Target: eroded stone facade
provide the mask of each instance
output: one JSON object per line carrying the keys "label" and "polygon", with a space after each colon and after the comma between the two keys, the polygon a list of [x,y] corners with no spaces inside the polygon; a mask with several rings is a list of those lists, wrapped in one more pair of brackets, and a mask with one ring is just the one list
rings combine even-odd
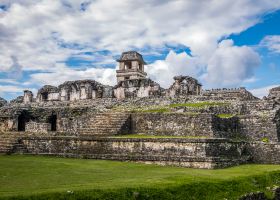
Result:
{"label": "eroded stone facade", "polygon": [[194,78],[187,76],[174,76],[174,83],[167,89],[162,88],[159,84],[148,78],[144,70],[145,62],[141,54],[132,51],[123,53],[118,61],[120,66],[117,72],[117,86],[107,86],[93,80],[68,81],[58,86],[47,85],[38,90],[36,98],[30,90],[25,90],[23,95],[10,102],[0,99],[0,143],[5,145],[0,146],[0,153],[9,153],[18,152],[32,154],[46,154],[60,156],[118,160],[128,160],[145,163],[154,163],[162,165],[171,165],[200,168],[212,168],[223,167],[245,163],[280,163],[280,99],[280,87],[271,89],[268,97],[261,99],[256,98],[244,88],[202,90],[202,85]]}

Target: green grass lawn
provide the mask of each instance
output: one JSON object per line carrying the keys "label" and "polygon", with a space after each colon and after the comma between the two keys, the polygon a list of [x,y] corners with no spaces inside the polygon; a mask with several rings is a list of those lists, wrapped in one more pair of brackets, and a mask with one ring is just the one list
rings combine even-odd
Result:
{"label": "green grass lawn", "polygon": [[192,169],[173,167],[166,167],[125,162],[77,159],[34,156],[25,156],[15,155],[13,156],[0,156],[0,198],[11,198],[16,196],[16,199],[226,199],[235,199],[241,195],[253,191],[264,191],[270,196],[270,189],[274,186],[280,184],[280,165],[244,165],[231,168],[215,170],[208,170]]}

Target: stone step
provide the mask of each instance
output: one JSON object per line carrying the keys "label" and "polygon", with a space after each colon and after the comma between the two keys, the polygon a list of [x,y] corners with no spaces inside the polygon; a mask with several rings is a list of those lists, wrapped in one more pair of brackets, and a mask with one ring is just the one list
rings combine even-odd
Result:
{"label": "stone step", "polygon": [[102,119],[97,119],[99,120],[96,119],[94,120],[88,120],[87,123],[94,123],[103,122],[107,122],[118,123],[126,121],[126,119],[122,120],[118,119],[118,120]]}
{"label": "stone step", "polygon": [[115,119],[126,118],[130,116],[128,115],[97,115],[89,118],[92,118],[90,119],[99,118],[110,118]]}
{"label": "stone step", "polygon": [[82,129],[81,131],[81,129],[77,131],[82,132],[118,132],[121,130],[117,129]]}
{"label": "stone step", "polygon": [[103,124],[99,124],[97,125],[93,125],[83,126],[79,127],[83,129],[85,128],[86,129],[90,128],[88,129],[93,128],[113,128],[117,129],[121,128],[124,124],[119,124],[109,125]]}
{"label": "stone step", "polygon": [[89,119],[86,123],[81,125],[81,126],[78,130],[79,133],[84,135],[85,134],[91,135],[91,136],[96,134],[99,135],[114,135],[121,131],[122,126],[123,127],[130,115],[126,113],[101,113],[103,114],[98,114],[90,118]]}
{"label": "stone step", "polygon": [[88,134],[92,135],[97,134],[105,134],[106,135],[107,134],[114,135],[118,134],[118,131],[82,131],[78,133],[83,134]]}

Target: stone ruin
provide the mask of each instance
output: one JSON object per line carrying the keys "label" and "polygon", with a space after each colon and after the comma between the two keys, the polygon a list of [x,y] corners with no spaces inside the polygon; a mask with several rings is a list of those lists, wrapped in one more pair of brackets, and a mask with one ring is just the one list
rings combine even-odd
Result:
{"label": "stone ruin", "polygon": [[246,163],[280,163],[280,106],[279,102],[280,92],[280,87],[271,89],[268,97],[261,99],[256,98],[244,88],[203,90],[201,85],[195,78],[179,75],[174,77],[174,83],[167,89],[162,88],[159,84],[148,78],[144,68],[146,64],[141,54],[133,51],[123,53],[118,61],[120,68],[116,71],[117,81],[116,86],[107,86],[93,80],[68,81],[58,86],[47,85],[38,90],[36,98],[30,90],[24,90],[23,95],[9,102],[0,98],[0,153],[25,153],[37,155],[49,155],[98,159],[121,160],[168,165],[199,168],[219,168]]}
{"label": "stone ruin", "polygon": [[191,77],[187,76],[175,76],[174,78],[175,82],[173,84],[167,91],[167,96],[173,97],[178,96],[196,95],[200,95],[201,93],[202,85],[195,79]]}
{"label": "stone ruin", "polygon": [[222,99],[228,99],[247,100],[258,99],[243,87],[236,89],[222,89],[202,90],[202,86],[194,77],[178,75],[174,77],[174,83],[167,89],[162,88],[159,84],[152,80],[147,78],[147,74],[144,70],[146,63],[143,58],[142,55],[134,51],[130,51],[128,52],[124,52],[118,60],[119,64],[119,68],[116,72],[117,80],[117,85],[111,86],[104,85],[94,80],[88,80],[68,81],[58,86],[45,85],[40,89],[38,90],[36,99],[34,98],[32,92],[28,90],[24,90],[24,97],[21,96],[12,101],[12,103],[24,103],[26,104],[34,102],[66,101],[76,101],[88,99],[107,98],[125,99],[130,98],[142,98],[147,97],[151,98],[156,97],[181,97],[194,96],[201,97],[205,99],[210,99],[214,97]]}

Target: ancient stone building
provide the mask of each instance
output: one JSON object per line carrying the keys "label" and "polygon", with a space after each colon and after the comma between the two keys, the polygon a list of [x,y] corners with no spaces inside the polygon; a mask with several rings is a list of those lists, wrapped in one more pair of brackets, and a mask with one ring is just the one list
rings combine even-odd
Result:
{"label": "ancient stone building", "polygon": [[47,85],[39,89],[36,100],[37,102],[58,101],[73,101],[89,99],[104,98],[112,98],[113,96],[113,91],[111,86],[106,86],[93,80],[80,80],[76,81],[68,81],[58,86],[58,87]]}
{"label": "ancient stone building", "polygon": [[202,92],[202,96],[210,98],[214,98],[216,99],[221,98],[219,99],[236,100],[254,100],[258,98],[254,96],[246,89],[247,88],[241,87],[239,88],[223,88],[219,89],[203,90]]}
{"label": "ancient stone building", "polygon": [[114,96],[118,99],[133,98],[138,97],[140,98],[145,97],[156,96],[160,96],[163,90],[158,83],[155,82],[150,79],[146,78],[147,74],[144,71],[144,65],[146,64],[143,59],[142,55],[134,51],[130,51],[128,52],[124,52],[118,60],[119,64],[119,70],[116,71],[118,84],[114,88]]}
{"label": "ancient stone building", "polygon": [[26,90],[24,90],[23,102],[26,104],[31,103],[33,100],[33,95],[32,91]]}
{"label": "ancient stone building", "polygon": [[60,100],[59,95],[59,89],[57,87],[49,85],[46,85],[44,86],[40,89],[38,91],[36,101],[38,102],[42,102],[51,101]]}
{"label": "ancient stone building", "polygon": [[166,94],[171,97],[180,96],[196,95],[200,95],[201,93],[202,85],[195,79],[191,77],[187,76],[175,76],[174,79],[175,81],[167,91]]}
{"label": "ancient stone building", "polygon": [[201,84],[194,78],[187,76],[178,76],[174,77],[175,82],[167,89],[161,88],[159,84],[146,77],[144,70],[145,61],[138,52],[126,52],[121,55],[117,72],[118,83],[114,86],[107,86],[92,80],[68,81],[56,87],[48,85],[40,88],[35,99],[31,91],[25,90],[23,95],[10,102],[0,99],[0,153],[23,153],[99,159],[130,161],[199,168],[220,168],[245,163],[280,163],[280,91],[279,87],[271,89],[268,97],[261,100],[255,97],[244,88],[203,90]]}
{"label": "ancient stone building", "polygon": [[142,55],[135,51],[130,51],[122,53],[121,57],[117,60],[119,63],[119,68],[116,72],[117,76],[117,80],[118,84],[120,81],[128,80],[141,79],[145,79],[147,75],[144,71],[144,66],[146,63],[143,59]]}
{"label": "ancient stone building", "polygon": [[71,101],[88,99],[103,98],[113,98],[112,87],[103,85],[101,83],[91,80],[81,80],[79,81],[70,81],[66,82],[61,85],[58,86],[59,90],[59,96],[61,101]]}
{"label": "ancient stone building", "polygon": [[5,106],[3,105],[7,104],[7,101],[4,99],[0,97],[0,107]]}
{"label": "ancient stone building", "polygon": [[280,87],[277,87],[273,88],[269,90],[269,94],[267,98],[269,99],[273,99],[279,101],[280,99]]}

